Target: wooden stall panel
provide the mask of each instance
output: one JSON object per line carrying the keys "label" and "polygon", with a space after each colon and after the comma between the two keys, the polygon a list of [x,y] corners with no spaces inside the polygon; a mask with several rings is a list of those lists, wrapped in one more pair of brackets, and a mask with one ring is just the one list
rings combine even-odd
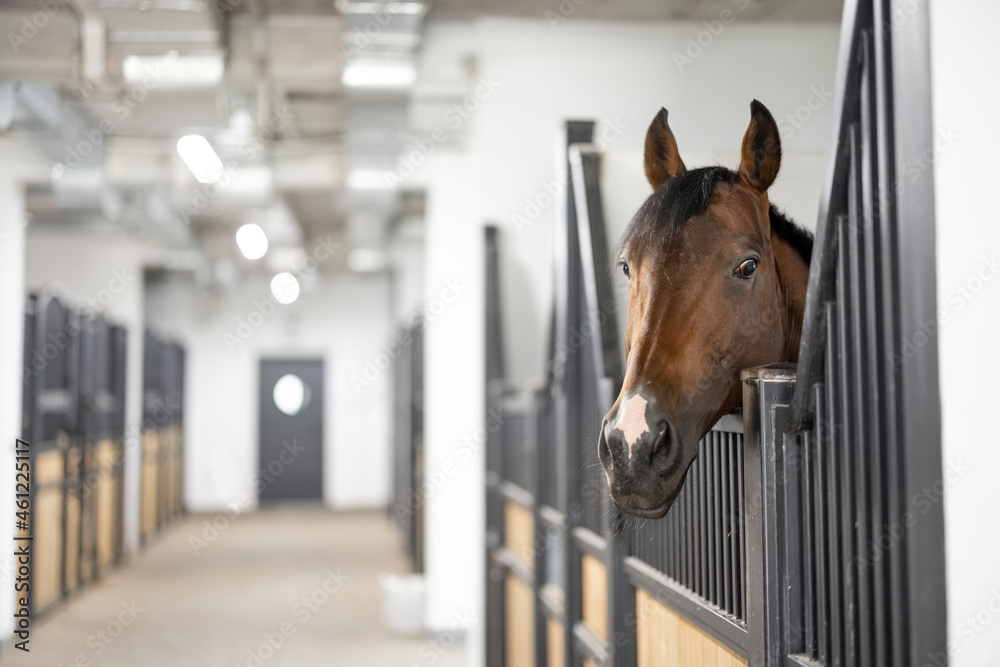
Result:
{"label": "wooden stall panel", "polygon": [[66,457],[66,480],[67,488],[65,504],[66,508],[65,535],[65,574],[66,590],[71,591],[79,586],[81,574],[80,561],[81,539],[81,524],[82,506],[80,494],[80,481],[78,472],[82,457],[81,447],[71,447],[68,451]]}
{"label": "wooden stall panel", "polygon": [[553,618],[546,618],[546,643],[547,667],[565,667],[565,631],[562,623]]}
{"label": "wooden stall panel", "polygon": [[167,523],[168,515],[168,497],[170,489],[169,475],[169,462],[171,455],[172,444],[169,427],[163,427],[158,432],[157,438],[158,442],[157,460],[157,498],[156,525],[157,529],[162,528]]}
{"label": "wooden stall panel", "polygon": [[585,554],[582,559],[583,621],[587,627],[603,640],[607,641],[607,624],[608,594],[607,573],[605,565],[591,555]]}
{"label": "wooden stall panel", "polygon": [[63,481],[64,459],[62,451],[53,449],[38,454],[34,463],[34,484],[36,491],[31,518],[33,527],[32,586],[32,603],[34,611],[40,611],[59,599],[62,593],[62,563],[63,541],[62,536],[63,514],[63,495],[61,486]]}
{"label": "wooden stall panel", "polygon": [[183,495],[183,469],[184,434],[182,429],[179,425],[177,428],[177,449],[175,454],[176,468],[176,475],[175,479],[176,489],[175,495],[176,501],[176,506],[175,510],[178,516],[182,515],[184,506]]}
{"label": "wooden stall panel", "polygon": [[172,517],[173,491],[173,466],[174,432],[172,427],[165,427],[160,433],[162,451],[160,461],[162,467],[161,478],[163,485],[161,500],[162,504],[160,521],[161,525],[169,522]]}
{"label": "wooden stall panel", "polygon": [[643,590],[636,591],[638,667],[745,667],[748,662],[736,654]]}
{"label": "wooden stall panel", "polygon": [[157,526],[157,460],[158,440],[156,431],[148,431],[142,435],[142,499],[141,504],[142,514],[141,531],[144,538],[149,537],[154,533]]}
{"label": "wooden stall panel", "polygon": [[183,434],[180,426],[173,426],[174,435],[173,438],[174,444],[172,462],[172,495],[171,512],[173,517],[180,517],[182,509],[182,471],[183,467],[182,454],[182,442]]}
{"label": "wooden stall panel", "polygon": [[99,471],[97,463],[97,453],[95,444],[87,443],[82,450],[83,466],[83,474],[80,487],[81,517],[80,579],[81,583],[86,583],[96,576],[97,572],[96,554],[97,550],[97,486],[99,482]]}
{"label": "wooden stall panel", "polygon": [[505,614],[506,644],[506,667],[535,667],[535,648],[534,593],[532,588],[512,574],[508,574],[505,584],[506,604]]}
{"label": "wooden stall panel", "polygon": [[505,517],[505,546],[530,568],[534,569],[534,551],[533,547],[534,539],[534,517],[531,511],[516,503],[509,500],[505,503],[504,511]]}
{"label": "wooden stall panel", "polygon": [[176,428],[171,426],[166,429],[169,443],[165,462],[166,470],[165,517],[167,521],[171,521],[175,515],[174,509],[175,505],[175,468],[176,446]]}
{"label": "wooden stall panel", "polygon": [[122,556],[124,547],[124,467],[125,445],[123,439],[116,443],[114,464],[112,472],[112,479],[114,503],[116,508],[113,536],[113,544],[114,560],[116,561]]}
{"label": "wooden stall panel", "polygon": [[96,503],[97,527],[96,559],[99,571],[114,562],[115,552],[115,533],[117,521],[116,513],[119,505],[116,501],[116,486],[114,477],[116,444],[110,440],[104,440],[96,447],[97,476],[92,485]]}

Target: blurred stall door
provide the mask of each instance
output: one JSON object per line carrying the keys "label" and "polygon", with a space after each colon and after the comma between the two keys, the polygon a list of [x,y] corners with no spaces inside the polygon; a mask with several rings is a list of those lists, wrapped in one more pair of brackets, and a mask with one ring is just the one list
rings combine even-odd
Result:
{"label": "blurred stall door", "polygon": [[260,501],[321,500],[323,496],[322,460],[323,426],[323,359],[294,360],[284,359],[262,359],[260,367],[260,410],[258,484]]}

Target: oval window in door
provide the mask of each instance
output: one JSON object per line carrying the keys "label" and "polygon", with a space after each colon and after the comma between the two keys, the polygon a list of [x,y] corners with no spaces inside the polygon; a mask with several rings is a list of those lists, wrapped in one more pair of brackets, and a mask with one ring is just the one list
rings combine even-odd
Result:
{"label": "oval window in door", "polygon": [[309,403],[310,393],[308,387],[299,376],[292,374],[284,374],[274,385],[272,396],[276,407],[282,412],[290,416],[295,416]]}

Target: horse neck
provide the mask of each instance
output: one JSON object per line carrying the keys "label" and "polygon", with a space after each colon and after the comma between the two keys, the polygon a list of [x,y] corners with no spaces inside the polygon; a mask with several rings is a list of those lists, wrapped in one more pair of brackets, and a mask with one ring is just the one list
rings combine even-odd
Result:
{"label": "horse neck", "polygon": [[782,320],[784,339],[782,354],[782,361],[797,362],[806,296],[809,266],[787,241],[772,230],[771,239],[782,306]]}

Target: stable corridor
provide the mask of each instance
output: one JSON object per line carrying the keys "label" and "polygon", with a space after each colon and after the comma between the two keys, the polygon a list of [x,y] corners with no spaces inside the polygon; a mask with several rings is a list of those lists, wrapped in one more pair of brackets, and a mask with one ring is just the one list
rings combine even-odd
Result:
{"label": "stable corridor", "polygon": [[[408,568],[399,536],[383,513],[335,513],[318,507],[289,505],[225,519],[225,515],[188,515],[166,530],[130,565],[116,570],[34,623],[28,655],[10,649],[0,656],[0,665],[135,667],[250,667],[407,666],[429,664],[448,667],[467,664],[461,641],[442,635],[439,643],[426,637],[402,638],[389,634],[381,623],[381,595],[378,578],[382,572],[406,573]],[[222,531],[206,530],[206,524],[216,520]]]}

